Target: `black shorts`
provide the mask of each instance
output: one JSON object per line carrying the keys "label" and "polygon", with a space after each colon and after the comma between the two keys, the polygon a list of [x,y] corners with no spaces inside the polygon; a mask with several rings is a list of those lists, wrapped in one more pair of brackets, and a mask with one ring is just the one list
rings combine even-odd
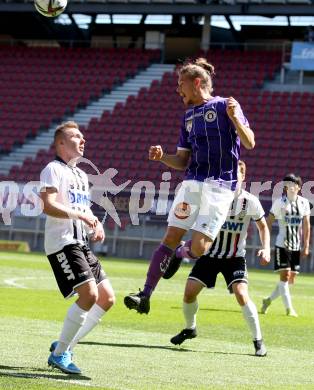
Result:
{"label": "black shorts", "polygon": [[197,260],[190,274],[189,275],[188,279],[193,279],[198,281],[208,288],[213,288],[215,287],[217,275],[221,272],[225,279],[228,289],[232,294],[232,284],[236,282],[243,282],[247,283],[247,273],[246,262],[245,258],[241,257],[236,257],[225,259],[217,258],[215,257],[203,256]]}
{"label": "black shorts", "polygon": [[72,296],[75,292],[74,289],[90,280],[95,280],[97,285],[106,278],[106,276],[97,257],[93,253],[88,246],[77,244],[71,244],[66,246],[61,250],[53,254],[47,256],[54,273],[60,291],[65,298]]}
{"label": "black shorts", "polygon": [[291,251],[281,247],[276,246],[275,249],[275,254],[274,269],[275,271],[286,270],[291,270],[292,272],[299,273],[300,267],[300,251]]}

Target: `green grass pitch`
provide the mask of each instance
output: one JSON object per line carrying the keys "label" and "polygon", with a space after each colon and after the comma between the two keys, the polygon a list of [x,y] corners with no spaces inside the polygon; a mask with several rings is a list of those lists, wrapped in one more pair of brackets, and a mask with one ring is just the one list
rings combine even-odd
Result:
{"label": "green grass pitch", "polygon": [[[268,315],[260,317],[265,342],[268,349],[268,357],[258,358],[253,355],[254,350],[249,331],[242,317],[242,313],[233,296],[228,294],[223,280],[220,276],[215,290],[204,290],[199,299],[198,328],[198,338],[186,341],[181,347],[175,347],[169,342],[170,338],[184,327],[181,305],[185,282],[190,266],[183,266],[173,279],[161,281],[151,301],[151,313],[146,316],[126,309],[123,304],[123,296],[130,292],[134,292],[143,285],[148,263],[143,261],[121,260],[107,258],[103,260],[103,265],[110,278],[116,293],[117,302],[114,308],[106,314],[101,324],[76,347],[74,361],[82,370],[83,376],[68,376],[47,366],[49,344],[58,337],[66,310],[72,301],[64,301],[58,290],[48,263],[44,254],[33,253],[29,254],[2,253],[0,257],[0,389],[104,389],[108,390],[203,389],[314,389],[314,276],[301,274],[292,290],[293,302],[300,318],[287,317],[280,298],[271,305]],[[268,271],[249,271],[250,294],[259,309],[263,297],[271,292],[278,280],[278,275]]]}

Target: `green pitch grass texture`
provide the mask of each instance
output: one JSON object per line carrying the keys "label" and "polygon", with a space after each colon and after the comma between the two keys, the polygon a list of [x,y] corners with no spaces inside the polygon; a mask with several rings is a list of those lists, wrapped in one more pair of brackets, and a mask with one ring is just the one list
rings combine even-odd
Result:
{"label": "green pitch grass texture", "polygon": [[[48,350],[51,342],[57,339],[67,309],[73,300],[65,301],[60,294],[46,258],[43,254],[18,254],[0,252],[0,389],[105,389],[109,390],[198,389],[314,389],[314,276],[301,274],[297,279],[296,285],[291,288],[294,306],[300,318],[287,318],[280,297],[272,304],[267,315],[260,315],[262,329],[269,356],[263,358],[255,357],[251,336],[235,298],[227,292],[223,279],[219,276],[215,290],[203,290],[199,298],[198,327],[198,338],[186,341],[181,347],[174,347],[169,340],[184,327],[181,305],[185,281],[191,267],[185,264],[171,280],[162,280],[157,288],[151,302],[151,311],[149,315],[141,315],[124,307],[123,296],[142,287],[145,278],[148,262],[131,260],[103,259],[102,263],[111,280],[116,293],[117,302],[114,308],[106,314],[101,323],[75,348],[74,361],[82,370],[83,376],[70,376],[47,367]],[[260,309],[262,299],[271,292],[278,280],[278,275],[267,269],[265,272],[249,271],[251,297]]]}

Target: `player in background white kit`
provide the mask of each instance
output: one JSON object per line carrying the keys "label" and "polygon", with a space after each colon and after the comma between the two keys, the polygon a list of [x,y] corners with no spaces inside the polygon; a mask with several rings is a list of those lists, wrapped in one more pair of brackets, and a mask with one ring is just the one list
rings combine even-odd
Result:
{"label": "player in background white kit", "polygon": [[249,297],[245,253],[247,232],[251,219],[255,221],[259,234],[262,246],[258,253],[262,265],[268,264],[270,260],[270,236],[264,215],[264,211],[258,199],[253,195],[241,189],[241,185],[245,177],[246,167],[244,162],[240,160],[238,167],[238,185],[232,205],[228,216],[210,250],[208,254],[203,256],[197,260],[187,280],[184,294],[183,311],[187,326],[178,334],[171,339],[172,344],[179,345],[187,339],[191,339],[197,337],[196,326],[196,316],[198,309],[197,296],[204,287],[214,288],[217,275],[221,272],[224,277],[230,293],[234,293],[238,303],[241,307],[244,317],[251,331],[256,356],[266,356],[267,352],[262,337],[257,310],[255,305]]}
{"label": "player in background white kit", "polygon": [[85,141],[81,132],[75,122],[66,122],[57,127],[54,139],[54,144],[56,151],[56,158],[45,167],[41,173],[41,196],[44,207],[44,211],[47,215],[45,230],[45,250],[60,290],[66,299],[78,293],[78,299],[70,306],[63,324],[63,328],[58,341],[52,343],[50,349],[51,353],[48,359],[49,365],[69,374],[81,374],[80,370],[72,361],[72,350],[79,340],[87,334],[99,323],[105,312],[109,310],[113,304],[115,299],[113,290],[110,283],[97,258],[90,249],[88,245],[88,234],[92,241],[103,241],[105,237],[103,227],[96,216],[94,216],[90,208],[90,199],[88,179],[86,174],[76,166],[77,160],[83,156]]}
{"label": "player in background white kit", "polygon": [[[263,300],[261,311],[262,314],[266,314],[272,301],[281,295],[283,303],[286,309],[287,316],[297,317],[297,314],[293,307],[289,288],[289,284],[293,284],[296,276],[299,272],[300,266],[300,256],[309,256],[310,228],[310,205],[308,200],[298,194],[302,186],[302,179],[292,173],[285,176],[284,180],[285,188],[284,186],[285,194],[282,198],[276,199],[272,206],[267,221],[270,232],[275,220],[278,220],[279,228],[279,232],[276,239],[274,269],[280,272],[280,280],[271,295]],[[303,232],[303,249],[301,253],[301,240]]]}

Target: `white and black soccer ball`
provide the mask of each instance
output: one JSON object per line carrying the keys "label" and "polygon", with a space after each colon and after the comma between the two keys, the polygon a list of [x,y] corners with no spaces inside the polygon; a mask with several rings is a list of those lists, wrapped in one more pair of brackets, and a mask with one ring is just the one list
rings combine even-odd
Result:
{"label": "white and black soccer ball", "polygon": [[37,11],[41,14],[47,17],[56,17],[60,15],[65,9],[67,5],[67,0],[34,0],[34,4]]}

